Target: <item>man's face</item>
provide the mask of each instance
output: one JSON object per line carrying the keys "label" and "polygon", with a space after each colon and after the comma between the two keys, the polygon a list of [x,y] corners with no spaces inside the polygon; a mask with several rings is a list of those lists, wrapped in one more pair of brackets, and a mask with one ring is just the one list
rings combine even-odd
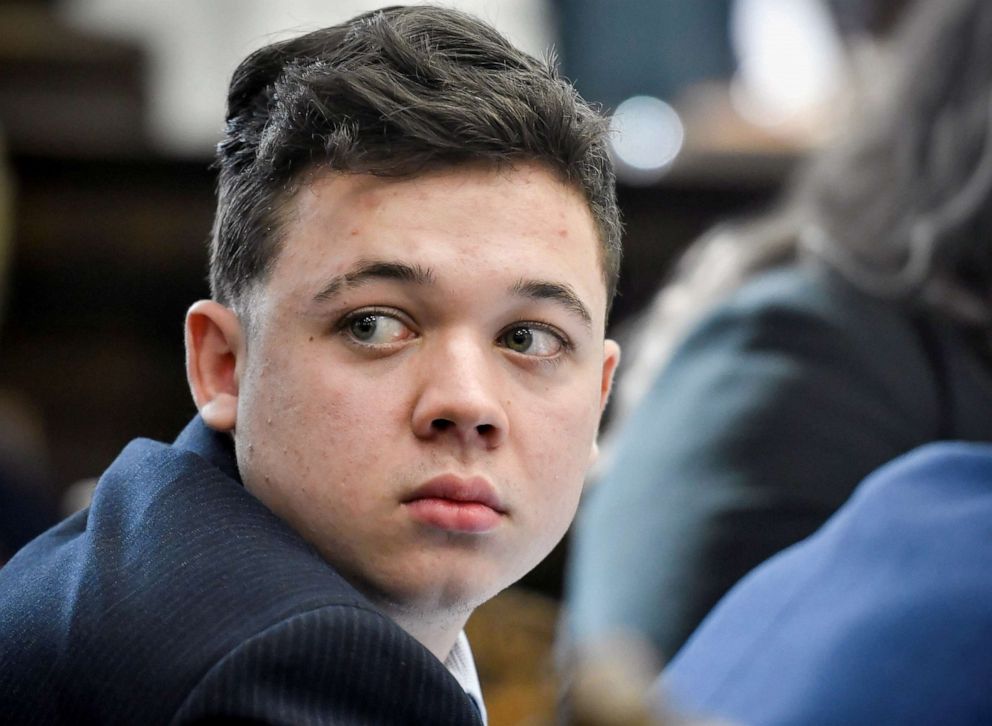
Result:
{"label": "man's face", "polygon": [[271,274],[252,305],[252,329],[237,362],[237,415],[234,431],[239,468],[248,489],[317,548],[344,576],[379,603],[421,610],[475,606],[525,574],[557,544],[573,518],[617,355],[615,345],[603,338],[606,301],[595,226],[582,196],[537,166],[521,166],[504,172],[465,167],[404,180],[335,174],[320,176],[301,190],[292,203],[284,243]]}

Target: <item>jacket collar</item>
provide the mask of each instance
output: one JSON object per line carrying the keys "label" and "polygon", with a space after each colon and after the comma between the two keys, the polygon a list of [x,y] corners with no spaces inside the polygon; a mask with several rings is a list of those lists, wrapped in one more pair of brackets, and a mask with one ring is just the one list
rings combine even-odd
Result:
{"label": "jacket collar", "polygon": [[216,431],[207,426],[200,415],[196,415],[179,435],[172,446],[195,453],[208,461],[239,483],[242,481],[238,470],[234,447],[233,436],[229,433]]}

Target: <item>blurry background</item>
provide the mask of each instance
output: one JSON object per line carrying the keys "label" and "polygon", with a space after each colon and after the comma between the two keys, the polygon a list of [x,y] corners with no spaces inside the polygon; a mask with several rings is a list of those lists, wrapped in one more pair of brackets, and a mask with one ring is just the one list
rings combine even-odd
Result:
{"label": "blurry background", "polygon": [[[32,469],[33,484],[55,499],[78,481],[99,475],[128,440],[139,435],[170,441],[194,412],[183,371],[182,320],[189,303],[207,294],[205,249],[213,208],[212,148],[219,137],[228,77],[239,60],[259,45],[346,18],[382,3],[365,0],[6,0],[0,3],[0,123],[10,214],[0,216],[8,241],[6,272],[0,346],[0,448]],[[526,49],[540,55],[553,46],[564,70],[588,100],[601,103],[613,117],[620,204],[626,221],[625,260],[612,325],[620,330],[649,299],[678,251],[715,221],[765,204],[774,196],[794,162],[843,122],[849,65],[862,35],[888,23],[887,2],[860,0],[464,0],[450,3],[486,18]],[[561,549],[525,583],[552,600],[560,595]]]}
{"label": "blurry background", "polygon": [[[0,132],[5,137],[13,200],[5,314],[0,335],[0,388],[14,392],[47,441],[52,486],[57,490],[100,472],[129,438],[139,435],[170,439],[193,411],[182,373],[181,322],[187,304],[206,293],[204,246],[211,222],[213,177],[207,166],[222,123],[226,83],[236,63],[254,48],[273,39],[334,22],[377,4],[368,0],[62,0],[7,1],[0,4]],[[614,146],[621,176],[620,199],[628,230],[621,289],[612,324],[621,325],[656,286],[673,254],[715,219],[761,204],[775,192],[796,155],[827,133],[841,113],[845,62],[840,37],[819,0],[464,0],[455,4],[482,15],[535,54],[554,46],[565,71],[586,97],[616,112]],[[854,30],[869,20],[850,13]]]}

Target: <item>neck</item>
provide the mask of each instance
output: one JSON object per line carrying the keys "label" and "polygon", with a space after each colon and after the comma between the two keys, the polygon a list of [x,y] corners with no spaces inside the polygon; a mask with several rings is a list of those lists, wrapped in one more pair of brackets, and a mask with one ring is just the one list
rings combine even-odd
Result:
{"label": "neck", "polygon": [[446,660],[452,649],[471,612],[461,612],[429,613],[380,605],[385,613],[402,628],[418,641],[442,662]]}

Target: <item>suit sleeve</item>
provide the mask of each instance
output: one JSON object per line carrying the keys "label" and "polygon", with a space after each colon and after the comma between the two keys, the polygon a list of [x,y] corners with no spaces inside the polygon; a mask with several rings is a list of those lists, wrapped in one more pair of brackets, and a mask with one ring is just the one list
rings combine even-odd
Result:
{"label": "suit sleeve", "polygon": [[635,413],[626,421],[609,467],[586,501],[575,533],[568,594],[574,636],[582,641],[614,629],[635,629],[649,636],[666,659],[671,657],[714,604],[744,574],[776,552],[810,534],[837,509],[867,472],[930,438],[937,405],[927,360],[910,323],[889,307],[854,293],[818,288],[804,279],[754,284],[711,313],[684,340]]}
{"label": "suit sleeve", "polygon": [[219,661],[196,686],[173,719],[174,724],[211,723],[254,723],[294,725],[323,724],[362,726],[369,724],[482,724],[475,706],[438,660],[400,629],[379,613],[348,606],[331,606],[296,615],[247,640]]}

